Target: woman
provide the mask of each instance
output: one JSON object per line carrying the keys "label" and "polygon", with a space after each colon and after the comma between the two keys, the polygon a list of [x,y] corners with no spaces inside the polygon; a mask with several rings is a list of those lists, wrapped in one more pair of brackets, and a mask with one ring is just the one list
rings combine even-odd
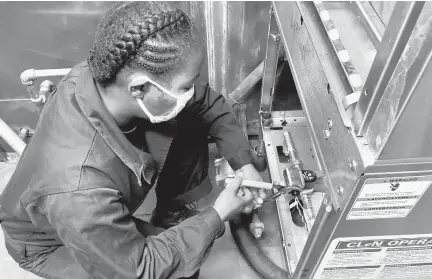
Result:
{"label": "woman", "polygon": [[[208,159],[207,136],[213,136],[221,152],[229,161],[232,167],[248,179],[262,179],[251,164],[248,142],[224,98],[196,82],[205,56],[202,45],[195,28],[185,13],[162,2],[128,2],[117,4],[104,15],[99,24],[89,58],[76,66],[61,81],[56,92],[50,96],[41,115],[35,134],[22,156],[15,172],[0,199],[0,219],[9,253],[23,268],[45,278],[175,278],[196,276],[215,239],[223,233],[225,221],[241,211],[248,213],[253,208],[251,191],[245,189],[238,194],[239,180],[222,192],[213,206],[199,213],[187,208],[188,204],[199,200],[212,189],[207,177]],[[157,204],[151,225],[131,215],[141,204],[156,179]]]}

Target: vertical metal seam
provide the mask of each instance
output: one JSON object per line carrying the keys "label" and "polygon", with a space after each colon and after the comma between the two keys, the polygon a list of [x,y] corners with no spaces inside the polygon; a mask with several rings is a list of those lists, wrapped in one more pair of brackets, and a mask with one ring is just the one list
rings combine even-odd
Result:
{"label": "vertical metal seam", "polygon": [[222,85],[222,90],[221,94],[226,97],[227,95],[227,84],[226,80],[228,69],[229,62],[228,57],[229,48],[228,37],[228,5],[227,1],[223,1],[221,2],[222,8],[222,61],[223,61],[222,65],[221,74]]}
{"label": "vertical metal seam", "polygon": [[207,49],[208,71],[208,75],[210,87],[214,88],[216,82],[215,81],[214,68],[215,70],[214,59],[214,32],[213,23],[212,23],[214,18],[213,7],[213,2],[209,1],[204,3],[204,8],[206,28]]}
{"label": "vertical metal seam", "polygon": [[[245,31],[246,11],[245,12],[247,2],[242,2],[241,4],[241,8],[239,18],[240,18],[244,19],[240,22],[240,35],[241,33],[240,42],[242,49],[244,45]],[[245,63],[244,58],[240,63],[238,71],[240,74],[240,76],[238,78],[238,84],[239,84],[249,75],[244,71],[245,67]]]}

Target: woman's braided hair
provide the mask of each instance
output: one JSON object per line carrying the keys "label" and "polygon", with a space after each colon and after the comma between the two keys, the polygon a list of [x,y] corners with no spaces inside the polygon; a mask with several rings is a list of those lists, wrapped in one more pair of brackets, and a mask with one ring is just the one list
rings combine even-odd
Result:
{"label": "woman's braided hair", "polygon": [[197,39],[196,31],[189,18],[183,11],[171,7],[167,4],[162,2],[140,2],[124,2],[114,5],[102,18],[98,25],[93,46],[87,60],[94,77],[99,83],[104,84],[111,82],[123,66],[140,67],[154,75],[166,74],[175,67],[184,55],[184,51],[191,43]]}

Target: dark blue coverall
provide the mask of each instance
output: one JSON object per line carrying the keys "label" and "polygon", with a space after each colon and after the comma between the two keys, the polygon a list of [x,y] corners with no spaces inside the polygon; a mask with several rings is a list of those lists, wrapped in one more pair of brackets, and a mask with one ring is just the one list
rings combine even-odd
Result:
{"label": "dark blue coverall", "polygon": [[[34,135],[24,152],[11,179],[0,197],[0,220],[9,254],[25,269],[45,278],[79,279],[96,278],[144,278],[148,279],[189,277],[196,273],[207,256],[215,239],[223,234],[224,226],[217,212],[212,207],[163,232],[132,215],[143,201],[159,173],[157,192],[158,203],[183,205],[198,200],[210,192],[211,188],[207,175],[208,159],[207,135],[214,138],[221,152],[235,170],[251,162],[248,143],[231,109],[222,96],[210,90],[208,86],[196,85],[194,97],[176,119],[170,123],[152,124],[142,121],[129,141],[119,128],[103,103],[89,68],[85,61],[76,66],[61,81],[56,92],[50,96],[42,112]],[[158,154],[157,145],[161,138],[172,138],[168,152]]]}

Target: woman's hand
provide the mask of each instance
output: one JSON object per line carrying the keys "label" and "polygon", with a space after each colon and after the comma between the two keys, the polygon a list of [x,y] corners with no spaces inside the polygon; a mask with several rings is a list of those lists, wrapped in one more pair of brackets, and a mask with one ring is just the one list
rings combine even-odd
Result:
{"label": "woman's hand", "polygon": [[233,179],[229,183],[216,200],[214,206],[213,206],[218,213],[221,218],[223,222],[231,220],[234,216],[240,213],[250,213],[250,211],[246,211],[246,209],[251,207],[250,205],[252,202],[253,198],[252,194],[250,190],[246,188],[240,188],[243,178],[243,174],[240,173]]}
{"label": "woman's hand", "polygon": [[[252,164],[248,164],[236,171],[236,174],[243,173],[243,180],[263,181],[262,177]],[[254,200],[254,204],[249,205],[245,210],[251,212],[252,210],[261,206],[261,204],[259,201],[261,198],[261,201],[265,199],[267,195],[265,190],[263,189],[249,188],[251,190]]]}

